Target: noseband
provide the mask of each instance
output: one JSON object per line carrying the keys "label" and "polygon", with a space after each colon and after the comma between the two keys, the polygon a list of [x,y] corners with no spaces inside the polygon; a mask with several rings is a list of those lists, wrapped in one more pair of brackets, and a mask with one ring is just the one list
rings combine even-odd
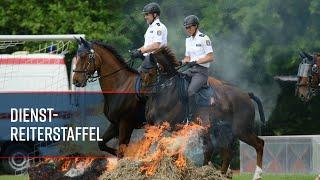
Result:
{"label": "noseband", "polygon": [[95,60],[96,62],[95,55],[95,51],[92,49],[91,49],[88,51],[84,51],[80,49],[79,49],[77,53],[77,54],[88,53],[88,57],[89,59],[87,63],[86,68],[83,70],[73,70],[73,72],[80,73],[84,73],[86,78],[87,83],[88,82],[92,82],[96,81],[99,76],[94,76],[93,74],[95,73],[90,74],[89,71],[90,66],[93,62],[95,72],[96,70],[96,65]]}

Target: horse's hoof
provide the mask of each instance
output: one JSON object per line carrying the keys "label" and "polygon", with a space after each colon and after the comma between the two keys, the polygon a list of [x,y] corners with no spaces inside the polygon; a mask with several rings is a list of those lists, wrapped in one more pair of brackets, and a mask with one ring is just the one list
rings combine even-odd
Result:
{"label": "horse's hoof", "polygon": [[253,178],[253,180],[261,180],[262,178],[262,173],[263,173],[262,169],[258,166],[256,166],[256,168]]}

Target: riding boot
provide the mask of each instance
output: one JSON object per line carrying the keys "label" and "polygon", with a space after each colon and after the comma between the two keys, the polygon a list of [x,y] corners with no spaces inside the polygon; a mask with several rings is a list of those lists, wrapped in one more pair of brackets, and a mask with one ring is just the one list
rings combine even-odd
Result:
{"label": "riding boot", "polygon": [[194,94],[193,96],[189,96],[188,101],[188,121],[193,121],[195,117],[194,116],[196,112],[197,108],[196,99]]}

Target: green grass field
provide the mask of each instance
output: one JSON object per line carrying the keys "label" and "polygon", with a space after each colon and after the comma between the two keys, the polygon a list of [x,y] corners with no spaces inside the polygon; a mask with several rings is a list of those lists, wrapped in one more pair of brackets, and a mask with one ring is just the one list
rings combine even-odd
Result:
{"label": "green grass field", "polygon": [[[263,180],[315,180],[316,176],[316,175],[311,176],[309,175],[263,175]],[[240,175],[234,175],[232,179],[235,180],[251,180],[253,176],[253,174],[242,174]]]}
{"label": "green grass field", "polygon": [[[266,180],[315,180],[316,176],[317,175],[312,176],[306,175],[263,175],[263,179]],[[28,180],[28,176],[24,175],[19,176],[7,175],[1,175],[0,178],[0,180]],[[232,179],[235,180],[251,180],[253,176],[252,174],[242,174],[240,175],[234,175]]]}
{"label": "green grass field", "polygon": [[28,180],[29,179],[27,175],[16,175],[18,176],[10,175],[0,175],[0,180]]}

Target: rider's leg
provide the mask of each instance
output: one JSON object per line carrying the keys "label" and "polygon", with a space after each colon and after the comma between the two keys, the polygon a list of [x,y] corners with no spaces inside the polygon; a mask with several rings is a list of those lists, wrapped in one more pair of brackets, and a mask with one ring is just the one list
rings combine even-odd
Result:
{"label": "rider's leg", "polygon": [[197,109],[195,96],[196,92],[198,92],[201,87],[207,83],[208,78],[209,77],[204,74],[195,72],[197,73],[193,73],[192,76],[191,81],[188,88],[188,106],[189,112],[188,117],[190,121],[193,117],[192,117],[196,111]]}

